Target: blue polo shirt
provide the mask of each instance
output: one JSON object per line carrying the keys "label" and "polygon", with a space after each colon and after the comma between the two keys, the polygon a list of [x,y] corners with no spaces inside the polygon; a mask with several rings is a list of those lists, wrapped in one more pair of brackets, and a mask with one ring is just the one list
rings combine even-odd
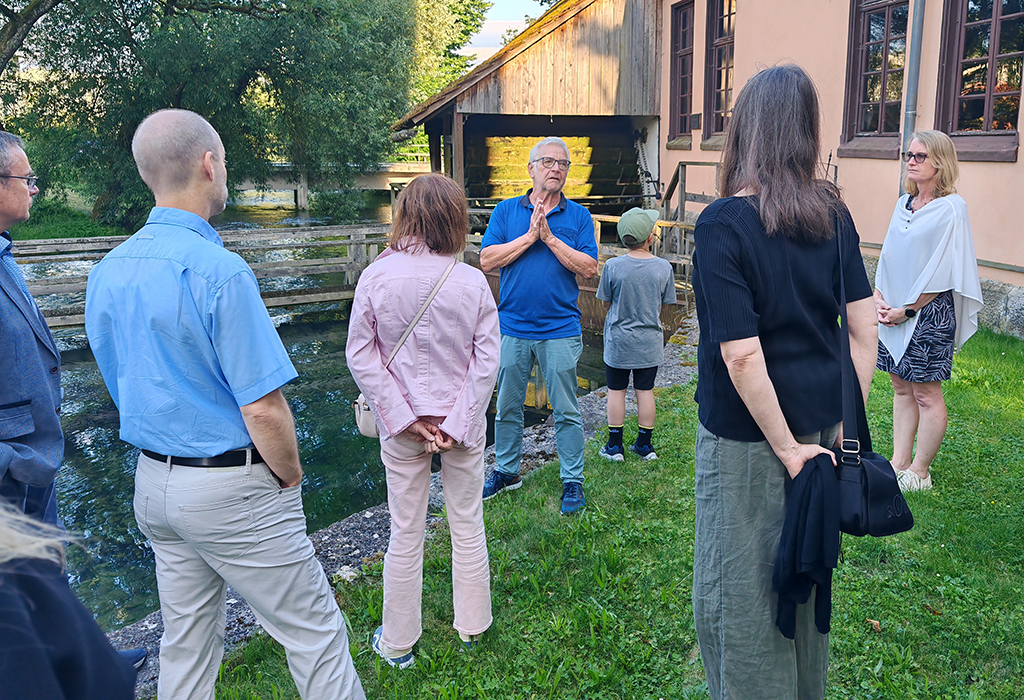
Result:
{"label": "blue polo shirt", "polygon": [[[501,269],[498,311],[501,335],[534,340],[558,339],[581,335],[580,311],[577,304],[579,291],[575,275],[562,265],[546,245],[538,240],[516,260]],[[547,213],[548,225],[553,235],[571,247],[598,259],[598,253],[592,218],[587,210],[561,195],[558,207]],[[480,247],[511,242],[528,231],[534,207],[530,200],[531,189],[525,195],[499,203],[492,214]]]}
{"label": "blue polo shirt", "polygon": [[239,409],[265,396],[298,376],[263,304],[255,276],[241,257],[225,249],[217,232],[202,218],[184,210],[154,207],[145,226],[103,258],[89,273],[86,302],[86,329],[93,354],[120,415],[120,438],[130,444],[163,454],[186,457],[207,457],[252,445]]}

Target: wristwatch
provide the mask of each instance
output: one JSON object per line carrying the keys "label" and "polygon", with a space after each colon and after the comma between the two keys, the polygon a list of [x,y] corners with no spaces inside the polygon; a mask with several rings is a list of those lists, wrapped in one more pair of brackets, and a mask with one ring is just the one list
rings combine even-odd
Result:
{"label": "wristwatch", "polygon": [[916,315],[917,311],[909,306],[905,306],[903,310],[906,318],[912,318]]}

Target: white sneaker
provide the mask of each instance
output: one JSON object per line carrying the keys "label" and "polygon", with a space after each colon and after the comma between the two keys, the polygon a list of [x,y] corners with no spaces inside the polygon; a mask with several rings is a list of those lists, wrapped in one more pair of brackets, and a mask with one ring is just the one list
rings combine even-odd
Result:
{"label": "white sneaker", "polygon": [[930,473],[926,478],[922,479],[915,473],[908,469],[906,470],[896,470],[897,478],[901,491],[906,492],[931,490],[932,486],[932,481]]}

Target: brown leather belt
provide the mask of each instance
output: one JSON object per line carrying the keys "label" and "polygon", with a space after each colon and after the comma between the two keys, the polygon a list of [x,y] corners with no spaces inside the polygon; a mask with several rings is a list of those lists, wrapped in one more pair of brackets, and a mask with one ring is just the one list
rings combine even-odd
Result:
{"label": "brown leather belt", "polygon": [[166,462],[170,461],[171,465],[191,467],[205,467],[210,468],[243,466],[247,464],[247,458],[251,452],[251,464],[262,463],[264,460],[255,448],[230,451],[213,457],[199,458],[178,457],[162,455],[142,448],[142,453],[149,458],[157,461]]}

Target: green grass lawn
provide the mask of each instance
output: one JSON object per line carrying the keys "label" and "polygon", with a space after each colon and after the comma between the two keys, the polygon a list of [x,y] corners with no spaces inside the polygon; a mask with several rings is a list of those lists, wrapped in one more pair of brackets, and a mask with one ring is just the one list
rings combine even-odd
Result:
{"label": "green grass lawn", "polygon": [[37,197],[30,210],[30,219],[12,227],[11,233],[14,240],[31,240],[61,238],[72,238],[106,236],[123,236],[128,234],[124,229],[104,225],[94,221],[89,215],[57,201]]}
{"label": "green grass lawn", "polygon": [[[519,490],[484,505],[491,561],[494,623],[480,649],[466,654],[451,626],[451,564],[448,531],[440,526],[426,548],[423,613],[424,634],[416,648],[417,665],[406,671],[390,670],[369,648],[369,636],[382,620],[381,563],[369,563],[360,582],[339,585],[339,600],[350,621],[356,665],[369,698],[599,698],[707,698],[691,612],[694,512],[693,469],[696,411],[690,386],[658,391],[657,462],[607,463],[597,456],[598,442],[587,445],[587,511],[575,518],[562,518],[557,511],[560,488],[557,465],[542,467]],[[972,698],[1015,699],[1024,696],[1024,362],[1023,341],[981,331],[956,358],[953,379],[945,384],[951,428],[933,467],[935,490],[907,497],[917,521],[913,531],[885,539],[844,537],[842,560],[834,581],[829,698]],[[218,698],[298,698],[277,644],[260,636],[225,661]],[[877,452],[891,451],[891,390],[887,375],[876,374],[869,405]]]}

